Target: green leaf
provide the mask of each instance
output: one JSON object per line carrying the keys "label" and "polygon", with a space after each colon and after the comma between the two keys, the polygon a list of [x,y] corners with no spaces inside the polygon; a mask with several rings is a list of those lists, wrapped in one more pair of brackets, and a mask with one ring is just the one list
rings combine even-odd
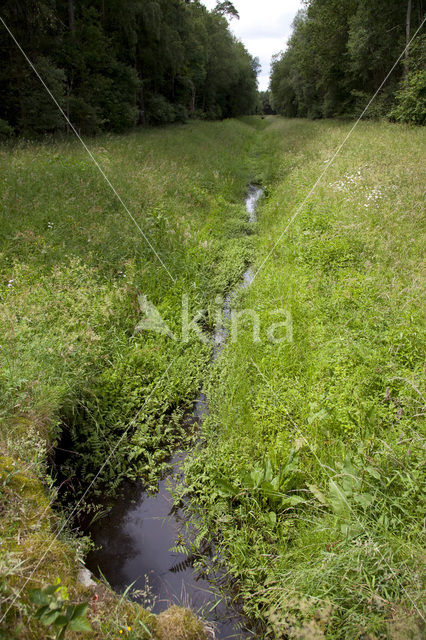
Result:
{"label": "green leaf", "polygon": [[287,508],[285,507],[297,506],[295,505],[306,503],[306,499],[301,496],[293,495],[295,496],[286,496],[282,498],[281,503],[282,507]]}
{"label": "green leaf", "polygon": [[359,487],[361,480],[357,474],[357,470],[353,465],[351,457],[348,455],[345,460],[343,467],[344,475],[342,481],[343,489],[346,495],[350,495],[355,489]]}
{"label": "green leaf", "polygon": [[56,618],[56,619],[53,623],[54,626],[65,626],[67,625],[69,621],[67,617],[65,615],[61,614],[60,616]]}
{"label": "green leaf", "polygon": [[220,496],[225,497],[230,497],[236,495],[237,491],[236,487],[229,481],[225,478],[217,478],[216,481],[216,487]]}
{"label": "green leaf", "polygon": [[240,474],[240,476],[241,482],[244,488],[250,489],[254,488],[254,485],[253,480],[250,474],[244,472]]}
{"label": "green leaf", "polygon": [[48,604],[43,606],[36,611],[35,616],[39,619],[40,619],[46,614],[50,612],[51,610]]}
{"label": "green leaf", "polygon": [[316,421],[320,421],[324,420],[329,416],[328,412],[324,409],[322,409],[316,413],[313,414],[308,417],[308,424],[311,424]]}
{"label": "green leaf", "polygon": [[372,467],[370,466],[365,468],[368,474],[376,479],[380,480],[380,476],[379,472],[375,469]]}
{"label": "green leaf", "polygon": [[75,631],[88,632],[92,630],[91,626],[88,620],[82,617],[78,617],[78,618],[71,620],[68,626],[69,629]]}
{"label": "green leaf", "polygon": [[307,486],[316,499],[323,505],[328,505],[327,500],[323,493],[315,486],[317,485],[308,484]]}
{"label": "green leaf", "polygon": [[334,480],[330,479],[329,484],[329,488],[330,500],[331,506],[335,514],[340,517],[347,516],[350,510],[342,487],[339,486]]}
{"label": "green leaf", "polygon": [[29,591],[29,597],[31,602],[37,605],[43,605],[48,604],[49,599],[48,598],[44,592],[40,589],[33,589]]}
{"label": "green leaf", "polygon": [[40,619],[40,620],[44,626],[48,626],[54,623],[57,618],[62,615],[60,610],[56,609],[56,610],[50,612],[43,615]]}
{"label": "green leaf", "polygon": [[85,617],[87,613],[89,607],[88,603],[80,603],[74,607],[74,611],[72,615],[72,619],[74,619],[80,616]]}
{"label": "green leaf", "polygon": [[251,479],[253,488],[259,488],[260,485],[264,477],[264,474],[263,469],[258,468],[253,470],[250,474]]}
{"label": "green leaf", "polygon": [[273,476],[273,472],[271,463],[269,459],[269,457],[265,462],[263,471],[264,479],[267,482],[271,482]]}
{"label": "green leaf", "polygon": [[277,517],[275,512],[273,511],[271,511],[268,514],[267,513],[270,524],[273,526],[271,527],[275,527],[277,521]]}
{"label": "green leaf", "polygon": [[354,496],[354,500],[363,507],[367,508],[372,505],[373,501],[374,503],[374,498],[371,494],[367,493],[362,493],[364,494],[357,494]]}
{"label": "green leaf", "polygon": [[65,607],[65,611],[64,614],[68,621],[70,621],[73,617],[75,606],[71,604],[70,604]]}
{"label": "green leaf", "polygon": [[60,584],[57,583],[57,584],[50,585],[46,587],[43,589],[44,593],[48,595],[52,595],[56,593],[56,592],[60,590]]}
{"label": "green leaf", "polygon": [[268,481],[263,481],[260,487],[264,496],[271,499],[276,499],[277,497],[277,492],[273,485]]}
{"label": "green leaf", "polygon": [[276,476],[272,479],[271,484],[272,486],[275,491],[278,491],[280,488],[281,481],[280,480],[280,476]]}

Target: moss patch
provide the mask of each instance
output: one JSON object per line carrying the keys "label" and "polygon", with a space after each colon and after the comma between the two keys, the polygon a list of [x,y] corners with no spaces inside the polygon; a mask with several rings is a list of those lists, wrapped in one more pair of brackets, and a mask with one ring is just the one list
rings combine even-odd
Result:
{"label": "moss patch", "polygon": [[207,636],[203,624],[195,616],[192,611],[186,608],[181,608],[176,606],[172,606],[167,610],[161,613],[157,618],[156,631],[159,640],[207,640]]}

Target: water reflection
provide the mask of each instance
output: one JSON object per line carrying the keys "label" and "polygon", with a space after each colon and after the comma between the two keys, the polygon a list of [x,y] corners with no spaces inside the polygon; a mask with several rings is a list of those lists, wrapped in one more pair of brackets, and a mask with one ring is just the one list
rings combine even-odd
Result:
{"label": "water reflection", "polygon": [[193,558],[184,554],[170,551],[177,543],[186,541],[185,522],[182,512],[174,508],[169,490],[172,482],[176,482],[185,454],[181,453],[173,458],[174,476],[161,480],[158,493],[152,496],[147,495],[140,484],[126,483],[121,498],[112,507],[109,515],[92,526],[91,535],[96,545],[100,548],[90,553],[86,562],[87,567],[99,576],[99,568],[115,591],[123,592],[129,584],[134,583],[132,589],[145,589],[146,582],[156,599],[153,611],[159,613],[172,604],[184,605],[203,612],[205,617],[215,623],[217,640],[247,638],[252,636],[241,630],[236,631],[235,627],[241,624],[236,615],[227,608],[223,601],[216,607],[211,583],[193,570]]}
{"label": "water reflection", "polygon": [[[132,588],[144,590],[147,581],[151,591],[155,596],[154,613],[159,613],[172,604],[179,604],[191,607],[195,611],[202,611],[206,619],[215,622],[217,640],[250,638],[254,635],[241,629],[242,619],[222,601],[217,607],[211,583],[193,570],[193,558],[185,554],[170,550],[189,539],[183,514],[180,509],[173,507],[169,489],[179,481],[185,454],[180,452],[172,460],[173,473],[159,483],[159,492],[151,496],[145,493],[140,483],[127,483],[123,485],[121,497],[113,503],[108,516],[94,523],[89,531],[97,548],[88,555],[86,565],[98,576],[100,570],[114,589],[122,593],[130,584],[134,583]],[[255,222],[257,204],[263,193],[261,188],[251,185],[246,200],[246,208],[251,222]],[[208,402],[204,393],[200,393],[194,405],[190,421],[201,423],[208,410]],[[213,358],[217,357],[229,336],[226,326],[216,327],[213,343],[214,351]],[[250,284],[253,277],[252,269],[248,267],[238,288],[245,288]],[[233,295],[227,295],[224,302],[223,317],[229,319]]]}

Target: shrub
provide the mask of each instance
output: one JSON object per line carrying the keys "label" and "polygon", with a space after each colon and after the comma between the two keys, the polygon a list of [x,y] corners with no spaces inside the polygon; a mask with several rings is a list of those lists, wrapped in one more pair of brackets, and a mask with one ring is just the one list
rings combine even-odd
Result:
{"label": "shrub", "polygon": [[68,106],[70,115],[69,116],[72,123],[81,133],[92,135],[98,133],[101,128],[101,119],[97,108],[88,103],[85,99],[79,96],[71,96],[69,100],[69,104]]}
{"label": "shrub", "polygon": [[418,70],[409,74],[401,90],[396,93],[396,98],[397,102],[395,108],[390,112],[389,117],[399,122],[403,122],[421,125],[426,124],[426,70]]}
{"label": "shrub", "polygon": [[164,96],[157,94],[153,94],[147,98],[147,116],[149,123],[157,125],[170,123],[175,120],[175,111],[172,104],[169,103]]}
{"label": "shrub", "polygon": [[7,138],[13,135],[14,131],[7,121],[0,118],[0,139],[5,138]]}
{"label": "shrub", "polygon": [[178,122],[185,123],[187,122],[189,118],[188,111],[183,105],[179,104],[175,105],[175,121]]}
{"label": "shrub", "polygon": [[[39,79],[29,67],[25,77],[23,91],[23,102],[24,108],[18,124],[21,129],[26,131],[30,130],[39,133],[52,132],[65,128],[65,122],[63,116]],[[40,56],[34,60],[35,67],[59,104],[64,108],[65,94],[65,74],[63,70],[58,68],[48,57]]]}
{"label": "shrub", "polygon": [[97,105],[102,116],[102,127],[115,132],[122,132],[131,127],[135,124],[137,116],[137,109],[135,105],[135,96],[138,86],[138,79],[135,70],[124,64],[117,62],[112,62],[107,74],[98,74],[91,79],[91,86],[86,88],[86,92],[90,102]]}

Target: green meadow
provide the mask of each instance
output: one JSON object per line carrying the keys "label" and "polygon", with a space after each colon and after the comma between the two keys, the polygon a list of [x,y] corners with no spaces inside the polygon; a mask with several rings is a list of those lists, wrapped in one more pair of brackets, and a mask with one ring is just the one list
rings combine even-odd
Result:
{"label": "green meadow", "polygon": [[[256,310],[260,318],[260,342],[253,341],[253,322],[248,316],[238,327],[238,340],[229,342],[211,372],[209,394],[212,413],[205,425],[205,443],[187,464],[187,485],[195,496],[205,535],[213,535],[219,557],[225,557],[231,582],[237,582],[240,600],[249,618],[259,620],[273,638],[421,638],[423,621],[422,594],[424,571],[422,520],[424,513],[424,273],[421,266],[424,247],[423,207],[425,131],[377,122],[360,123],[306,202],[307,195],[353,124],[334,121],[310,122],[269,117],[258,146],[258,167],[264,167],[266,197],[259,207],[253,284],[240,295],[236,308]],[[284,326],[275,335],[284,339],[273,343],[267,335],[273,309],[285,309],[292,320],[292,333]]]}
{"label": "green meadow", "polygon": [[[424,447],[423,209],[425,132],[419,128],[373,121],[360,123],[329,167],[328,162],[352,127],[352,122],[287,120],[279,117],[248,117],[217,122],[200,122],[88,139],[87,145],[127,207],[127,212],[79,142],[71,138],[5,143],[0,149],[1,186],[0,201],[0,505],[0,598],[4,638],[41,638],[46,629],[35,615],[29,591],[59,579],[73,601],[87,601],[90,593],[76,581],[79,560],[84,558],[89,542],[76,530],[75,515],[96,516],[96,496],[115,492],[123,479],[141,478],[154,491],[173,451],[182,446],[193,449],[185,465],[185,484],[180,488],[199,533],[195,542],[213,541],[237,600],[261,638],[420,638],[422,634]],[[115,638],[130,625],[128,637],[172,640],[169,628],[186,627],[175,639],[200,640],[204,634],[197,622],[174,611],[160,621],[139,606],[108,592],[97,608],[90,607],[88,638]],[[242,312],[236,340],[229,340],[216,361],[211,363],[211,348],[193,332],[181,339],[182,295],[190,318],[204,307],[203,329],[214,329],[218,298],[235,286],[250,263],[255,277],[250,287],[239,292],[233,304]],[[194,440],[182,420],[202,386],[207,390],[211,412]],[[144,299],[154,304],[176,338],[136,328],[144,316]],[[256,225],[250,225],[243,201],[250,183],[262,184],[265,194],[259,205]],[[274,343],[267,335],[278,309],[286,311],[287,325]],[[58,497],[56,448],[61,452],[60,474],[65,488]],[[253,341],[252,314],[259,318],[260,341]],[[82,637],[71,626],[66,638]],[[306,197],[325,169],[313,193]]]}
{"label": "green meadow", "polygon": [[[1,598],[6,614],[6,629],[17,628],[17,637],[40,637],[40,625],[31,620],[28,589],[58,578],[75,595],[76,558],[83,558],[88,543],[70,531],[77,516],[94,517],[93,496],[114,492],[123,479],[140,477],[154,490],[172,452],[190,438],[182,419],[204,381],[211,351],[191,330],[186,340],[181,339],[182,294],[187,296],[188,319],[201,307],[208,309],[213,300],[240,277],[253,252],[243,200],[251,176],[250,151],[256,140],[257,128],[237,121],[176,126],[120,136],[99,137],[88,142],[96,161],[101,165],[137,223],[138,229],[78,140],[53,141],[45,144],[22,141],[16,145],[2,148],[0,158],[2,174],[0,351],[2,490],[2,567]],[[134,331],[143,317],[142,296],[154,304],[176,338],[147,331]],[[116,637],[121,624],[111,616],[106,606],[107,623],[94,621],[95,637]],[[50,505],[58,505],[57,488],[51,478],[59,473],[66,489],[60,500],[68,505],[66,513],[53,512]],[[62,455],[59,468],[51,465],[57,445]]]}

